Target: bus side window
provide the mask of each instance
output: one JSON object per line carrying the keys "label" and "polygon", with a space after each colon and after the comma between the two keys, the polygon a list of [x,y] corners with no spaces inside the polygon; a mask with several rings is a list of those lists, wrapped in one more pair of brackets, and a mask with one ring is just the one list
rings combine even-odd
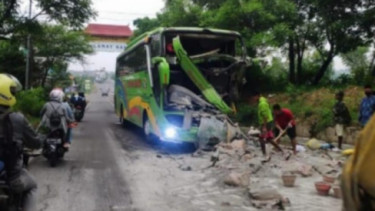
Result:
{"label": "bus side window", "polygon": [[129,54],[127,60],[127,65],[129,68],[131,72],[147,71],[147,56],[146,51],[144,45],[140,45]]}
{"label": "bus side window", "polygon": [[126,75],[130,73],[130,68],[127,66],[128,56],[125,55],[123,56],[117,60],[117,64],[116,73],[117,76],[121,76]]}
{"label": "bus side window", "polygon": [[155,34],[151,36],[150,51],[151,49],[151,57],[156,57],[161,55],[161,35],[159,34]]}

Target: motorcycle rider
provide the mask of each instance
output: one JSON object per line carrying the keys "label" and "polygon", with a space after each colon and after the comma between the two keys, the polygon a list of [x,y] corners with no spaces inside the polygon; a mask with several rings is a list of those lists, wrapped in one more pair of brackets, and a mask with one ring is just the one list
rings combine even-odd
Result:
{"label": "motorcycle rider", "polygon": [[83,110],[84,111],[86,107],[87,104],[84,92],[79,92],[78,95],[76,95],[72,96],[71,101],[71,102],[74,106],[75,107],[80,106]]}
{"label": "motorcycle rider", "polygon": [[65,110],[66,114],[67,112],[68,122],[68,126],[66,138],[67,142],[66,147],[70,147],[71,142],[72,138],[72,133],[73,125],[75,122],[75,118],[71,107],[69,103],[69,99],[66,95],[64,98],[64,100],[63,105],[62,105]]}
{"label": "motorcycle rider", "polygon": [[27,147],[31,149],[39,149],[42,145],[42,138],[40,138],[31,126],[26,118],[20,113],[11,111],[11,107],[16,103],[15,93],[23,88],[17,79],[11,75],[7,74],[0,74],[0,141],[1,145],[0,150],[0,156],[5,165],[5,168],[7,177],[7,181],[12,191],[23,196],[22,206],[23,210],[32,211],[36,211],[36,204],[35,197],[37,188],[37,184],[33,178],[23,166],[23,147]]}
{"label": "motorcycle rider", "polygon": [[[64,141],[64,147],[69,149],[70,145],[66,138],[68,126],[68,122],[70,119],[68,114],[65,109],[63,105],[64,92],[60,88],[56,88],[51,91],[49,96],[50,100],[50,101],[45,104],[41,111],[42,120],[39,127],[44,126],[48,128],[50,132],[52,131],[59,130],[59,129],[63,131],[64,137],[62,137]],[[57,122],[52,122],[53,120],[52,119],[56,114],[58,118],[59,118]]]}

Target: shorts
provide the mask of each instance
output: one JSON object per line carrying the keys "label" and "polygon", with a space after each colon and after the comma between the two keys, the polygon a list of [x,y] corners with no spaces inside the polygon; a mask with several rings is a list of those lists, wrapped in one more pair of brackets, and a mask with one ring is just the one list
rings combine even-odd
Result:
{"label": "shorts", "polygon": [[[293,128],[288,128],[286,132],[286,133],[291,140],[294,140],[292,139],[296,138],[296,126],[291,127]],[[274,130],[276,138],[278,135],[279,137],[280,132],[279,129],[275,128],[277,129]]]}
{"label": "shorts", "polygon": [[336,134],[338,137],[343,137],[344,135],[344,125],[342,124],[336,124],[335,128]]}

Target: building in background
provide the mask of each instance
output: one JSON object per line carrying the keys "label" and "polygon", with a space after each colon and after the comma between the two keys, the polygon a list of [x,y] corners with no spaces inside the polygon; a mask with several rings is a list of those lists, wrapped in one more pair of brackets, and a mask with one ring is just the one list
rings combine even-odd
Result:
{"label": "building in background", "polygon": [[91,37],[91,44],[95,51],[96,52],[123,52],[126,47],[129,40],[133,33],[129,26],[125,25],[118,25],[96,24],[89,24],[85,30],[85,33]]}

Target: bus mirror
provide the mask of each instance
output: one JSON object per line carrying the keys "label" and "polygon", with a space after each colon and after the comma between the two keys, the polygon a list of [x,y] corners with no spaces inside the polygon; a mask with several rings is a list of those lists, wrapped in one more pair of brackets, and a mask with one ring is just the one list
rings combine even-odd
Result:
{"label": "bus mirror", "polygon": [[160,84],[165,85],[169,85],[170,81],[170,71],[169,64],[165,61],[161,61],[163,62],[160,62],[158,66],[159,68]]}
{"label": "bus mirror", "polygon": [[160,84],[163,85],[169,85],[170,81],[170,69],[169,64],[166,60],[165,58],[161,57],[154,57],[152,60],[153,65],[156,65],[158,70],[160,80]]}

